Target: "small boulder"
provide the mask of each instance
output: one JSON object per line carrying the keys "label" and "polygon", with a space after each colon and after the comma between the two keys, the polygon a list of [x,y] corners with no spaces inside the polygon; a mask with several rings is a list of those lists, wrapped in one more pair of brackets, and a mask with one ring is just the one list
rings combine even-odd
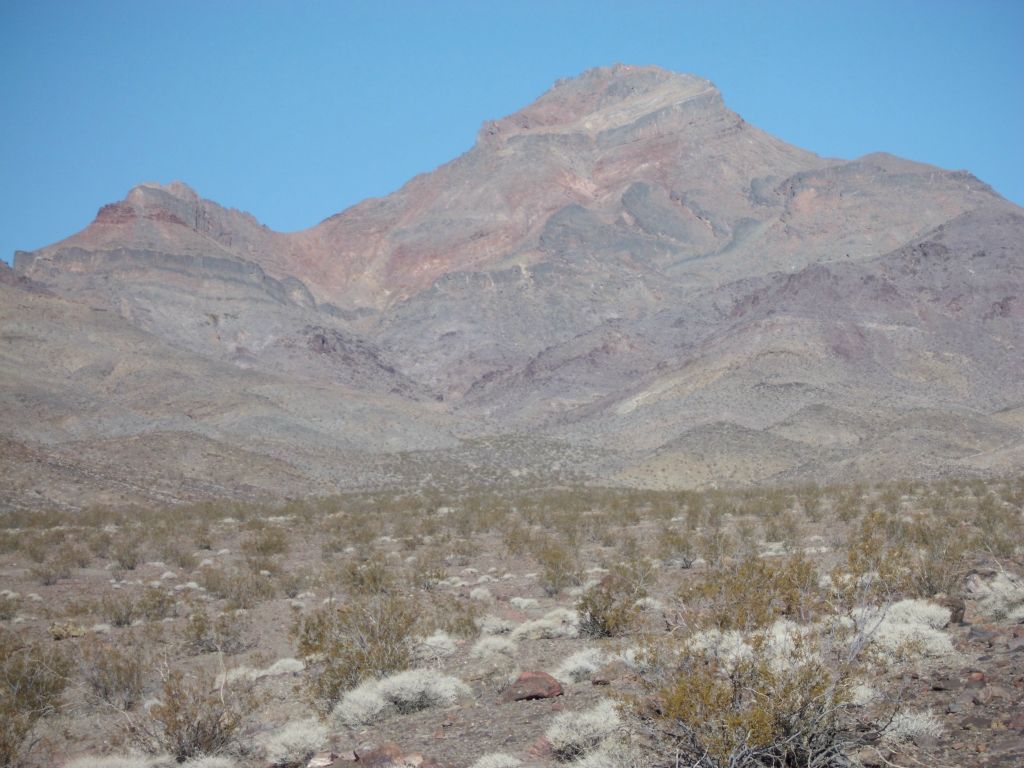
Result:
{"label": "small boulder", "polygon": [[396,768],[404,765],[405,751],[396,743],[390,742],[369,750],[356,749],[356,763],[364,768]]}
{"label": "small boulder", "polygon": [[509,688],[502,694],[502,701],[506,702],[534,700],[551,698],[563,695],[564,691],[560,683],[553,676],[541,671],[523,672]]}

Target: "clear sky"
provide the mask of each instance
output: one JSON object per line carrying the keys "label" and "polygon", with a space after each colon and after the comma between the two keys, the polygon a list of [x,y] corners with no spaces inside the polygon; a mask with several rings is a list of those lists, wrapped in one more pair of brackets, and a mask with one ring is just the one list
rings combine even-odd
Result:
{"label": "clear sky", "polygon": [[302,229],[369,196],[387,194],[417,173],[428,171],[469,148],[482,121],[506,115],[535,99],[558,78],[610,63],[653,64],[706,77],[717,83],[728,105],[753,124],[818,154],[849,158],[880,150],[950,168],[969,170],[1019,204],[1024,203],[1024,2],[983,0],[761,2],[514,1],[288,2],[216,0],[161,2],[0,0],[0,259],[56,241],[87,225],[102,204],[120,199],[137,182],[183,180],[204,196],[251,213],[276,230]]}

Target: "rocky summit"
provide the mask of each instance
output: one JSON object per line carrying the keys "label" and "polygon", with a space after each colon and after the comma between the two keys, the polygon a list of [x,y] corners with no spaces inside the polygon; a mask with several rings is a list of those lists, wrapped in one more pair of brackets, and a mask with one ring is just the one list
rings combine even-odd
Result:
{"label": "rocky summit", "polygon": [[139,185],[121,201],[104,205],[88,228],[46,248],[15,254],[14,270],[0,269],[0,503],[8,507],[328,494],[346,488],[581,482],[661,488],[908,477],[1000,475],[1024,465],[1024,212],[966,171],[949,171],[880,153],[850,160],[823,158],[768,135],[732,112],[709,80],[650,67],[614,66],[564,80],[523,110],[483,125],[471,150],[384,198],[367,200],[304,231],[278,234],[245,213],[206,200],[182,183]]}

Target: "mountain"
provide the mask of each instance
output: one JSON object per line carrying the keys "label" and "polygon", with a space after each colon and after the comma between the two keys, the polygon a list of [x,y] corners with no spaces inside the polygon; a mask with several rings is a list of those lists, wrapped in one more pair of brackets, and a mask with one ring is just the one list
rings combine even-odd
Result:
{"label": "mountain", "polygon": [[[0,406],[7,455],[56,457],[76,468],[90,456],[88,497],[132,477],[133,444],[156,440],[231,447],[212,462],[199,447],[151,457],[145,469],[174,495],[325,493],[340,487],[477,480],[563,482],[570,478],[665,487],[892,475],[989,474],[1018,470],[1024,461],[1024,212],[974,177],[878,153],[849,161],[819,157],[767,135],[731,111],[708,80],[649,67],[614,66],[564,80],[523,110],[483,126],[470,151],[384,198],[367,200],[300,233],[274,233],[249,215],[204,199],[182,183],[141,185],[99,212],[88,228],[54,245],[15,257],[14,272],[0,279],[3,295]],[[11,503],[74,502],[42,486],[9,493]],[[273,471],[234,472],[266,461],[280,462]],[[210,489],[180,479],[210,476]],[[31,478],[33,462],[25,458],[18,471]],[[137,488],[118,498],[150,498]]]}

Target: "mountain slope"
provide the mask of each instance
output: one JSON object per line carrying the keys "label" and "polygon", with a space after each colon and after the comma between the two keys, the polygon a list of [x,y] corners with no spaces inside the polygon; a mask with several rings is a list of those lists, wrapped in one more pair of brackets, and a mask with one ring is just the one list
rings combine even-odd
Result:
{"label": "mountain slope", "polygon": [[[207,436],[262,455],[278,439],[305,458],[287,464],[322,487],[366,477],[396,477],[391,460],[434,478],[469,464],[545,476],[540,468],[553,454],[573,455],[579,471],[597,480],[670,486],[888,474],[987,473],[1021,468],[1024,397],[1024,213],[967,172],[947,171],[879,153],[850,161],[822,158],[769,136],[728,109],[711,82],[650,67],[615,66],[565,80],[518,113],[484,125],[470,151],[386,197],[366,201],[300,233],[274,233],[246,214],[204,200],[183,184],[138,186],[76,236],[16,258],[15,273],[3,279],[6,300],[34,291],[34,301],[74,314],[72,335],[93,333],[94,319],[116,317],[119,333],[142,333],[161,353],[139,356],[139,345],[112,344],[105,365],[138,371],[118,392],[153,404],[132,434],[152,434],[181,421],[184,403],[162,394],[166,359],[182,370],[211,371],[204,394],[220,430]],[[6,348],[7,397],[30,391],[68,417],[96,397],[95,382],[75,376],[57,391],[33,347]],[[39,420],[5,417],[0,432],[21,444],[110,438],[111,414],[102,411],[71,436]],[[39,343],[50,346],[59,335],[52,327]],[[36,365],[43,379],[23,378]]]}

